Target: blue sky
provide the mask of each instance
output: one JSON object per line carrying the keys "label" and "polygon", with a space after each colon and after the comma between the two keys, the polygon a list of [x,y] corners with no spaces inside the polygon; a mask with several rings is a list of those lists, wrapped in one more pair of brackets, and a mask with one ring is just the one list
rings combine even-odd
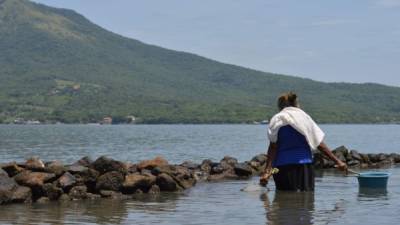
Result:
{"label": "blue sky", "polygon": [[265,71],[300,76],[322,81],[371,82],[400,86],[400,0],[336,0],[332,1],[310,0],[200,0],[115,0],[111,1],[99,0],[34,0],[47,5],[72,9],[82,14],[95,23],[111,31],[152,44],[172,49],[190,52],[220,61]]}

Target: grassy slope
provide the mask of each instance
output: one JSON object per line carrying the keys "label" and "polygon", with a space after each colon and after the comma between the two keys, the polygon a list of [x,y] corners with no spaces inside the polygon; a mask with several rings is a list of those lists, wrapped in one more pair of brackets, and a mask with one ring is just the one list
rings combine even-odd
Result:
{"label": "grassy slope", "polygon": [[325,83],[294,77],[261,72],[240,67],[221,63],[191,54],[169,50],[123,37],[105,30],[71,10],[57,9],[29,2],[25,0],[0,0],[0,79],[0,120],[6,121],[18,117],[46,120],[60,120],[66,122],[82,122],[95,121],[107,115],[122,117],[129,115],[139,116],[143,122],[155,123],[162,122],[240,122],[266,119],[275,112],[275,96],[283,91],[292,90],[298,92],[301,97],[302,104],[319,122],[381,122],[400,121],[400,88],[371,84]]}

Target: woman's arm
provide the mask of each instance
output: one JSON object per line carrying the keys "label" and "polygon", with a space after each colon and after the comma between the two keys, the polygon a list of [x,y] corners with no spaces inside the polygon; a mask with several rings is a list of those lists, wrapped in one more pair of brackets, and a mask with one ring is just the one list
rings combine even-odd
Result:
{"label": "woman's arm", "polygon": [[321,142],[321,143],[318,147],[318,149],[322,152],[332,160],[334,161],[337,166],[338,169],[343,171],[347,171],[347,165],[336,157],[331,151],[327,145],[323,142]]}
{"label": "woman's arm", "polygon": [[268,149],[267,156],[267,161],[265,169],[260,178],[260,184],[264,186],[266,186],[268,182],[268,180],[272,175],[272,164],[275,159],[278,145],[275,143],[270,142]]}
{"label": "woman's arm", "polygon": [[264,170],[269,171],[272,169],[272,164],[275,159],[277,150],[278,147],[276,143],[274,143],[270,142],[268,149],[267,156],[267,160],[266,169]]}

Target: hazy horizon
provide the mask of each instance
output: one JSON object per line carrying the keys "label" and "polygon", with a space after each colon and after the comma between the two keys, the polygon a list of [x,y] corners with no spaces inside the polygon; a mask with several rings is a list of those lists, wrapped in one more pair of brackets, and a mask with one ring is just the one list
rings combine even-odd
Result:
{"label": "hazy horizon", "polygon": [[400,76],[396,76],[400,68],[396,58],[400,57],[400,26],[397,22],[400,18],[400,0],[368,0],[324,2],[317,1],[299,2],[292,0],[258,0],[246,2],[221,0],[217,2],[208,0],[199,2],[192,0],[185,1],[173,0],[167,2],[154,0],[144,1],[120,0],[112,3],[89,0],[71,0],[67,1],[57,0],[34,0],[50,6],[73,9],[104,28],[127,37],[174,50],[190,52],[219,61],[264,71],[303,77],[326,82],[345,82],[360,83],[371,82],[400,87]]}

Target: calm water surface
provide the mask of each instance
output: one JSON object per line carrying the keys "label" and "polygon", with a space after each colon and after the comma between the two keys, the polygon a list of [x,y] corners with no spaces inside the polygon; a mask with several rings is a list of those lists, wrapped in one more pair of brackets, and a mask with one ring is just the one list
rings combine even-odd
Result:
{"label": "calm water surface", "polygon": [[[316,191],[312,193],[285,193],[275,192],[273,182],[269,183],[270,192],[265,189],[242,192],[242,188],[257,182],[257,177],[249,181],[231,181],[215,183],[202,183],[184,193],[142,197],[125,201],[102,200],[44,204],[0,206],[0,224],[214,224],[377,224],[397,224],[400,219],[400,168],[385,169],[391,173],[387,192],[369,192],[359,191],[356,178],[343,176],[332,171],[325,171],[319,174],[316,181]],[[231,155],[243,160],[248,160],[254,155],[264,151],[266,147],[265,126],[245,125],[171,125],[109,126],[67,125],[45,126],[17,126],[1,125],[0,130],[0,162],[13,160],[20,161],[35,154],[46,160],[60,159],[66,162],[72,162],[87,154],[94,158],[100,155],[109,155],[117,159],[135,161],[159,155],[165,156],[169,161],[177,163],[186,160],[200,161],[206,158],[218,160],[225,155]],[[362,152],[400,152],[400,126],[392,125],[322,125],[323,130],[327,133],[327,143],[333,147],[344,145]]]}

